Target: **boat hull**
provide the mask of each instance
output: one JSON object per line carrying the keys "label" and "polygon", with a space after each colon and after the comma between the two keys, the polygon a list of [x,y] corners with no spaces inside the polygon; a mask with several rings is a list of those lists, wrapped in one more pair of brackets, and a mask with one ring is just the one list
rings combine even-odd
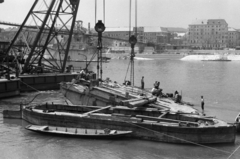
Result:
{"label": "boat hull", "polygon": [[[105,134],[104,130],[98,129],[87,129],[77,128],[61,127],[45,126],[33,125],[29,125],[25,127],[26,129],[31,131],[48,135],[54,135],[69,137],[85,138],[98,139],[113,139],[125,137],[131,134],[133,132],[129,131],[118,131],[112,130],[117,133],[110,133],[112,132],[106,133]],[[48,129],[45,129],[46,128]]]}
{"label": "boat hull", "polygon": [[240,133],[240,123],[236,123],[236,128],[238,133]]}
{"label": "boat hull", "polygon": [[199,143],[203,144],[222,143],[234,143],[236,135],[236,127],[231,125],[227,126],[217,127],[185,127],[164,125],[164,124],[158,122],[154,123],[142,122],[138,120],[127,120],[127,121],[112,117],[107,116],[96,117],[98,116],[82,116],[79,114],[65,114],[57,115],[53,113],[46,113],[32,110],[24,108],[22,114],[23,119],[33,124],[40,125],[48,125],[68,127],[81,128],[102,129],[106,128],[120,130],[129,131],[133,132],[131,136],[135,138],[142,139],[157,141],[172,143]]}
{"label": "boat hull", "polygon": [[[89,89],[81,85],[78,85],[76,88],[75,85],[63,83],[60,83],[60,88],[62,93],[72,104],[77,105],[83,105],[102,106],[106,106],[112,104],[117,101],[126,100],[127,98],[124,94],[116,93],[117,92],[106,91],[97,87],[96,88],[92,88],[90,92]],[[114,95],[114,100],[113,98]]]}
{"label": "boat hull", "polygon": [[20,95],[20,80],[18,79],[10,79],[12,80],[3,79],[1,80],[0,78],[0,99],[3,98],[4,98]]}

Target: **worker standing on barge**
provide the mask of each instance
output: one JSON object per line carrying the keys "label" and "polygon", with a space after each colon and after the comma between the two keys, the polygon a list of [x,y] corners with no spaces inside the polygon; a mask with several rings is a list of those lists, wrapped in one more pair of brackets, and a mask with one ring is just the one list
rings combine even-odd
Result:
{"label": "worker standing on barge", "polygon": [[143,91],[144,87],[144,76],[142,76],[141,83],[141,88]]}
{"label": "worker standing on barge", "polygon": [[204,110],[204,100],[202,95],[201,97],[201,106],[203,112]]}

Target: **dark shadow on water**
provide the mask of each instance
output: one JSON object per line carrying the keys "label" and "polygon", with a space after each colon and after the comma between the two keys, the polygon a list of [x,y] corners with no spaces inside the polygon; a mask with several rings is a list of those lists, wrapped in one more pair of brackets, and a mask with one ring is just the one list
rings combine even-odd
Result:
{"label": "dark shadow on water", "polygon": [[25,127],[28,123],[25,121],[21,119],[17,119],[3,118],[3,123],[4,125],[9,127],[20,126]]}

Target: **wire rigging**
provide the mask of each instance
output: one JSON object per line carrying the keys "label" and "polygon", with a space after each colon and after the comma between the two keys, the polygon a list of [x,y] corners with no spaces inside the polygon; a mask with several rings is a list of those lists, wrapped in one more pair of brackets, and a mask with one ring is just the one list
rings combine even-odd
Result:
{"label": "wire rigging", "polygon": [[131,35],[131,0],[129,2],[129,39]]}
{"label": "wire rigging", "polygon": [[96,22],[97,14],[97,0],[95,0],[95,25],[97,21]]}
{"label": "wire rigging", "polygon": [[137,38],[137,0],[135,0],[135,34]]}
{"label": "wire rigging", "polygon": [[[145,127],[141,126],[138,125],[127,121],[122,121],[125,122],[129,124],[143,129],[159,134],[164,135],[168,137],[173,138],[178,140],[183,141],[187,143],[188,143],[199,146],[213,150],[221,152],[227,154],[231,153],[230,152],[223,150],[212,147],[211,147],[204,145],[200,144],[190,141],[183,139],[170,135],[156,131]],[[239,147],[232,153],[236,152],[236,151],[240,146]]]}
{"label": "wire rigging", "polygon": [[103,0],[103,22],[105,25],[105,0]]}

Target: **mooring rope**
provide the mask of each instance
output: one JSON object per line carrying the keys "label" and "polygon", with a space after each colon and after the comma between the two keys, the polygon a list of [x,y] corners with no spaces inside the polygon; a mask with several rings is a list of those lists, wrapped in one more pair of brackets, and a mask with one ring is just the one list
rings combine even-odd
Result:
{"label": "mooring rope", "polygon": [[233,154],[234,156],[234,153],[240,148],[240,144],[236,150],[235,148],[235,151],[226,159],[230,159]]}
{"label": "mooring rope", "polygon": [[39,93],[35,95],[32,100],[27,103],[20,103],[23,105],[28,105],[33,102],[36,97],[42,93]]}
{"label": "mooring rope", "polygon": [[27,84],[21,80],[19,80],[20,82],[24,84],[28,87],[29,87],[34,90],[41,93],[42,92],[38,90],[31,86]]}
{"label": "mooring rope", "polygon": [[202,147],[210,149],[221,152],[228,154],[232,153],[224,150],[223,150],[215,148],[200,144],[194,142],[179,138],[174,136],[168,135],[164,133],[159,132],[145,127],[140,126],[136,124],[131,123],[126,121],[122,121],[125,122],[129,124],[143,129],[154,132],[154,133],[158,133],[162,135],[168,136],[169,137],[174,138],[178,140],[184,141],[184,142],[188,143]]}
{"label": "mooring rope", "polygon": [[29,101],[31,102],[25,103],[20,103],[23,105],[27,105],[33,102],[36,97],[41,94],[42,94],[42,92],[29,85],[24,82],[20,80],[19,81],[29,87],[38,92],[40,92],[34,96],[32,100]]}

